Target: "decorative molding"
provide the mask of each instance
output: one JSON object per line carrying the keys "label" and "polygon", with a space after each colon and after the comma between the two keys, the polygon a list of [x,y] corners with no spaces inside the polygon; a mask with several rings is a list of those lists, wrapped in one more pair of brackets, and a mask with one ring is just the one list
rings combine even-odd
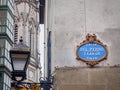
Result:
{"label": "decorative molding", "polygon": [[[31,5],[37,13],[38,11],[39,13],[39,7],[37,6],[40,6],[34,3],[29,0],[15,0],[15,4],[17,5],[22,3],[26,3],[30,6]],[[38,3],[39,5],[39,2]]]}

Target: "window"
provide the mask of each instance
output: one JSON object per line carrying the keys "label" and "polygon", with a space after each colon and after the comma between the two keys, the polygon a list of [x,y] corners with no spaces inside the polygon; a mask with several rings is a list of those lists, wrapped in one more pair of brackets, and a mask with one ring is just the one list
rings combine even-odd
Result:
{"label": "window", "polygon": [[11,46],[9,42],[7,41],[9,40],[5,40],[5,49],[6,47],[9,51],[11,47]]}
{"label": "window", "polygon": [[3,74],[4,73],[0,72],[0,90],[4,90],[2,89],[3,87],[3,83],[2,85],[3,79]]}
{"label": "window", "polygon": [[1,73],[0,71],[0,81],[3,81],[2,71]]}
{"label": "window", "polygon": [[7,4],[10,9],[12,12],[13,14],[13,0],[8,0],[8,4]]}
{"label": "window", "polygon": [[5,41],[2,39],[0,39],[0,56],[4,56],[4,49],[3,48],[5,44]]}
{"label": "window", "polygon": [[12,41],[13,39],[13,19],[9,13],[8,11],[7,13],[7,21],[6,19],[7,23],[7,27],[8,27],[6,31],[6,32],[11,39]]}
{"label": "window", "polygon": [[40,12],[39,16],[40,14],[39,18],[40,16],[39,20],[40,18],[39,22],[40,24],[44,24],[44,19],[45,7],[45,0],[40,0],[40,5],[39,10]]}
{"label": "window", "polygon": [[[0,64],[4,64],[5,66],[11,70],[10,58],[9,51],[11,46],[7,40],[5,39],[0,39],[0,43],[1,41],[0,46]],[[4,57],[3,58],[3,56],[4,56]]]}
{"label": "window", "polygon": [[0,39],[0,43],[1,41],[0,46],[0,56],[4,56],[9,59],[9,51],[11,46],[7,40],[5,39]]}
{"label": "window", "polygon": [[3,90],[3,85],[0,80],[0,90]]}
{"label": "window", "polygon": [[0,0],[0,5],[6,5],[6,0]]}
{"label": "window", "polygon": [[[5,84],[4,88],[6,88],[7,87],[5,86],[10,87],[10,78],[5,72],[4,74],[4,86]],[[7,89],[3,89],[5,90]]]}
{"label": "window", "polygon": [[13,32],[13,19],[9,12],[7,12],[7,25],[10,30],[10,32]]}
{"label": "window", "polygon": [[[0,33],[5,33],[9,36],[12,41],[13,39],[13,19],[9,13],[10,12],[4,11],[0,11]],[[7,19],[6,17],[7,14]]]}
{"label": "window", "polygon": [[5,24],[6,18],[5,20],[6,15],[6,11],[0,11],[0,25],[5,25]]}

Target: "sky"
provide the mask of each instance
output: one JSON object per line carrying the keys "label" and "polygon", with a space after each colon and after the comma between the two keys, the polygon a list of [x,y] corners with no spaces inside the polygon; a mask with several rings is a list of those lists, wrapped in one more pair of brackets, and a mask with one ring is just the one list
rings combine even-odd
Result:
{"label": "sky", "polygon": [[39,27],[40,27],[40,31],[39,35],[40,33],[39,38],[40,42],[39,45],[40,47],[39,46],[40,54],[40,59],[42,70],[41,68],[42,74],[42,78],[44,75],[43,76],[44,70],[44,24],[40,24]]}

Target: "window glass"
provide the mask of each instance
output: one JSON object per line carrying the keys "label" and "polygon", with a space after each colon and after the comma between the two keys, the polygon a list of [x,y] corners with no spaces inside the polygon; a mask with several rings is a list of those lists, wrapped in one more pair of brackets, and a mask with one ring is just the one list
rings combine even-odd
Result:
{"label": "window glass", "polygon": [[8,17],[7,22],[7,27],[8,27],[6,31],[6,32],[11,39],[12,41],[13,39],[13,19],[9,13],[8,11],[7,13],[7,19]]}
{"label": "window glass", "polygon": [[8,85],[10,88],[11,84],[11,78],[8,78]]}
{"label": "window glass", "polygon": [[13,25],[13,19],[9,12],[7,12],[7,17],[10,23]]}
{"label": "window glass", "polygon": [[12,69],[10,61],[7,61],[9,60],[5,58],[4,63],[4,64],[11,72]]}
{"label": "window glass", "polygon": [[4,83],[7,83],[7,76],[4,72]]}
{"label": "window glass", "polygon": [[3,79],[2,81],[3,77],[2,72],[0,72],[0,80],[2,83]]}
{"label": "window glass", "polygon": [[3,85],[0,80],[0,90],[3,90]]}
{"label": "window glass", "polygon": [[8,0],[12,7],[13,7],[14,0]]}
{"label": "window glass", "polygon": [[11,0],[8,1],[8,6],[12,12],[13,14],[13,2],[12,4]]}
{"label": "window glass", "polygon": [[6,11],[0,11],[0,25],[5,25],[6,19],[5,20],[6,15]]}
{"label": "window glass", "polygon": [[7,25],[9,28],[12,33],[13,31],[13,19],[10,14],[11,13],[7,12]]}
{"label": "window glass", "polygon": [[4,39],[0,39],[0,47],[4,47],[5,42]]}
{"label": "window glass", "polygon": [[4,25],[2,28],[3,33],[4,31],[5,33],[6,28]]}
{"label": "window glass", "polygon": [[9,51],[5,48],[4,47],[5,52],[5,56],[8,60],[9,58]]}
{"label": "window glass", "polygon": [[4,56],[9,59],[10,55],[9,57],[9,50],[11,46],[10,45],[8,41],[4,39],[0,39],[0,43],[1,41],[0,46],[0,56]]}
{"label": "window glass", "polygon": [[5,54],[6,58],[10,61],[10,58],[9,51],[11,47],[11,46],[7,40],[5,40],[5,46],[6,50],[5,48]]}
{"label": "window glass", "polygon": [[8,82],[9,77],[10,78],[5,72],[4,74],[4,83],[8,85],[9,83]]}
{"label": "window glass", "polygon": [[6,47],[9,51],[11,47],[11,46],[9,42],[7,41],[9,40],[5,40],[5,49]]}
{"label": "window glass", "polygon": [[[5,54],[3,53],[5,53],[4,49],[5,45],[4,47],[5,43],[4,39],[0,39],[0,43],[1,41],[0,46],[0,56],[4,56]],[[1,58],[1,60],[2,60],[2,59]]]}
{"label": "window glass", "polygon": [[4,75],[4,89],[2,90],[8,90],[10,87],[10,78],[5,72]]}
{"label": "window glass", "polygon": [[5,54],[4,48],[2,47],[0,47],[0,56],[4,56]]}
{"label": "window glass", "polygon": [[6,5],[6,0],[0,0],[0,5]]}
{"label": "window glass", "polygon": [[7,86],[9,84],[8,79],[9,78],[7,74],[6,76],[6,80],[7,84],[6,82]]}
{"label": "window glass", "polygon": [[11,38],[11,36],[10,29],[8,27],[6,30],[7,35]]}
{"label": "window glass", "polygon": [[[13,19],[9,13],[9,12],[4,11],[0,11],[0,33],[5,33],[6,31],[7,35],[11,38],[12,41],[13,39]],[[7,12],[7,18],[6,20],[5,16]],[[6,25],[7,23],[7,27],[3,25]]]}
{"label": "window glass", "polygon": [[0,33],[5,33],[6,27],[5,26],[1,26],[0,24]]}
{"label": "window glass", "polygon": [[1,58],[0,56],[0,64],[4,65],[3,64],[4,58]]}
{"label": "window glass", "polygon": [[3,90],[5,90],[5,83],[3,86]]}
{"label": "window glass", "polygon": [[8,36],[9,36],[12,41],[13,39],[13,35],[10,31],[9,28],[6,28],[6,32]]}

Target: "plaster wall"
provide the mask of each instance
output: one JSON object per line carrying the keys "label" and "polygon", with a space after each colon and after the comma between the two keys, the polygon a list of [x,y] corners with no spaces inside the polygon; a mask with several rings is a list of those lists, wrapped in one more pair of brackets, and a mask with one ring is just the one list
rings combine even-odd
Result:
{"label": "plaster wall", "polygon": [[115,66],[119,66],[120,64],[119,56],[120,52],[120,46],[119,48],[120,40],[120,24],[119,26],[120,20],[119,21],[120,13],[120,9],[119,4],[120,6],[120,0],[49,0],[48,3],[48,7],[47,5],[48,11],[49,11],[47,15],[48,19],[47,25],[47,29],[52,32],[51,41],[52,39],[52,48],[51,46],[52,54],[51,52],[52,58],[51,57],[52,63],[52,71],[56,70],[55,69],[55,67],[88,67],[84,62],[76,60],[76,46],[84,40],[87,33],[96,34],[98,39],[107,45],[108,51],[108,56],[107,60],[104,61],[97,65],[95,66],[104,67]]}

